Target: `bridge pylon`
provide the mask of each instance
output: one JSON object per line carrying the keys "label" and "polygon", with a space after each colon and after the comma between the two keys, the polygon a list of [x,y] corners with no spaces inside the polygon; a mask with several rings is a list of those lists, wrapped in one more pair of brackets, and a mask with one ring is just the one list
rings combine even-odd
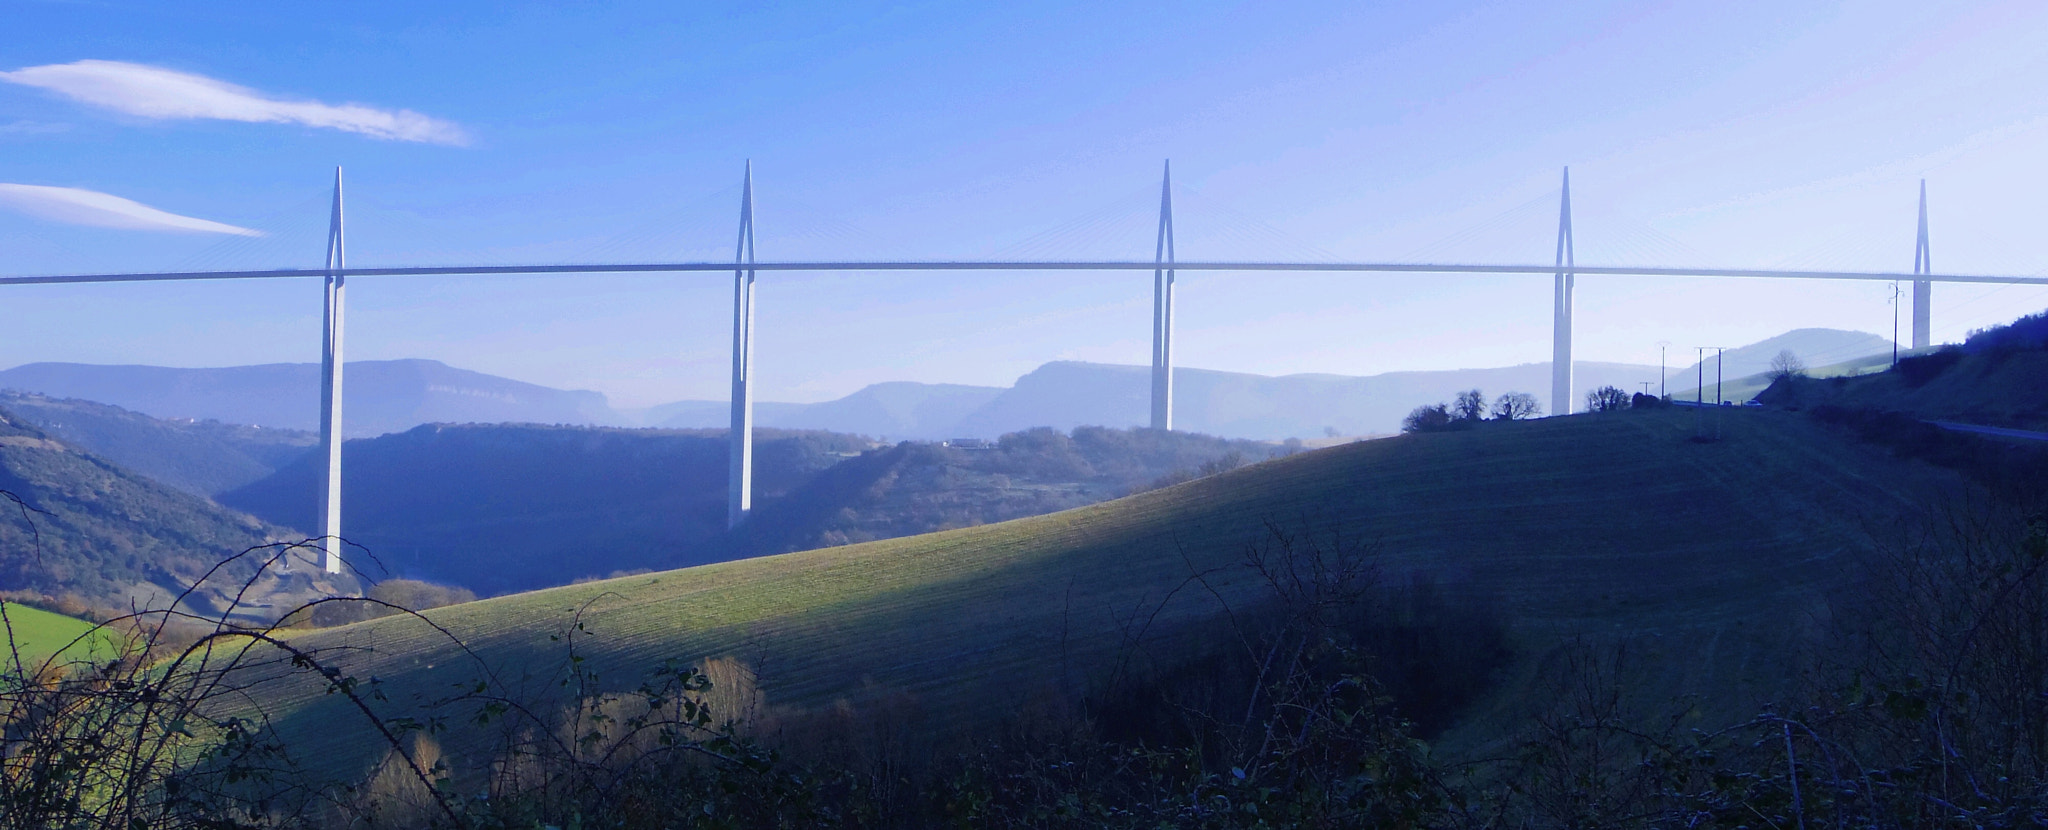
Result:
{"label": "bridge pylon", "polygon": [[1554,317],[1551,402],[1550,410],[1552,415],[1566,415],[1574,412],[1572,349],[1575,276],[1572,270],[1575,265],[1569,179],[1569,166],[1564,168],[1554,280]]}
{"label": "bridge pylon", "polygon": [[1173,359],[1172,355],[1175,273],[1173,266],[1175,262],[1170,163],[1169,159],[1165,165],[1155,263],[1161,267],[1155,268],[1150,426],[1154,429],[1172,430]]}
{"label": "bridge pylon", "polygon": [[[1913,284],[1912,345],[1916,350],[1931,346],[1931,292],[1932,280],[1916,279]],[[1917,238],[1913,273],[1917,276],[1932,274],[1926,187],[1926,182],[1923,178],[1920,183]]]}
{"label": "bridge pylon", "polygon": [[344,357],[343,351],[345,276],[342,169],[336,166],[325,264],[323,321],[320,449],[325,468],[321,489],[322,497],[320,531],[323,553],[323,567],[327,573],[340,573],[342,564],[341,509],[342,482],[341,471],[343,439],[342,429]]}
{"label": "bridge pylon", "polygon": [[738,526],[750,513],[753,451],[753,388],[751,384],[755,313],[755,254],[751,163],[749,159],[744,177],[735,266],[735,291],[732,380],[730,402],[728,528]]}

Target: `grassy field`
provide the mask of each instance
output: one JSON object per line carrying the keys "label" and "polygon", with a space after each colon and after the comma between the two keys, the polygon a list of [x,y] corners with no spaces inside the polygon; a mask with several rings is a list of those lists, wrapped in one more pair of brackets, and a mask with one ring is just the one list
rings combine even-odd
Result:
{"label": "grassy field", "polygon": [[8,632],[12,637],[11,650],[0,654],[0,662],[13,669],[14,654],[18,654],[23,665],[32,670],[57,655],[57,662],[107,658],[119,653],[119,646],[110,633],[93,631],[94,623],[15,603],[5,603]]}
{"label": "grassy field", "polygon": [[[1270,526],[1327,539],[1334,534],[1375,543],[1388,580],[1425,573],[1448,589],[1484,599],[1510,621],[1520,656],[1500,669],[1506,682],[1473,723],[1514,717],[1519,685],[1567,637],[1630,638],[1658,657],[1648,685],[1658,695],[1708,689],[1766,694],[1786,684],[1783,655],[1805,641],[1852,558],[1934,490],[1960,486],[1948,473],[1905,461],[1787,412],[1722,411],[1721,442],[1694,443],[1694,413],[1666,410],[1586,415],[1342,445],[1085,508],[981,527],[569,586],[439,609],[428,616],[464,640],[506,686],[539,685],[559,671],[566,655],[559,636],[582,608],[581,657],[616,686],[628,686],[660,659],[732,657],[753,668],[769,704],[815,710],[839,700],[891,696],[938,723],[976,723],[1004,717],[1033,694],[1076,691],[1120,659],[1169,658],[1190,627],[1266,596],[1269,590],[1242,564],[1246,548],[1271,539]],[[386,619],[298,636],[298,644],[323,649],[355,676],[380,678],[394,712],[478,677],[477,665],[427,626],[409,618]],[[266,702],[283,730],[319,758],[360,758],[376,749],[366,730],[334,728],[347,715],[337,699],[310,684],[275,692]]]}

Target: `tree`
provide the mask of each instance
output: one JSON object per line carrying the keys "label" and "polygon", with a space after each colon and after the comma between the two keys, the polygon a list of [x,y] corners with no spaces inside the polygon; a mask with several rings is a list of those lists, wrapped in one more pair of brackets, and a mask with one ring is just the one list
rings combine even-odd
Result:
{"label": "tree", "polygon": [[1473,422],[1483,419],[1487,412],[1486,398],[1480,389],[1472,389],[1458,394],[1451,408],[1451,412],[1461,421]]}
{"label": "tree", "polygon": [[1533,395],[1521,392],[1508,392],[1496,399],[1492,408],[1492,417],[1496,420],[1513,421],[1542,416],[1542,409]]}
{"label": "tree", "polygon": [[1593,412],[1617,411],[1629,408],[1632,403],[1629,393],[1609,384],[1586,393],[1587,409]]}
{"label": "tree", "polygon": [[1446,404],[1439,404],[1419,406],[1404,418],[1401,429],[1405,433],[1431,432],[1448,430],[1453,425],[1453,418]]}
{"label": "tree", "polygon": [[1788,378],[1806,377],[1806,366],[1790,349],[1783,349],[1771,361],[1768,377],[1773,382]]}

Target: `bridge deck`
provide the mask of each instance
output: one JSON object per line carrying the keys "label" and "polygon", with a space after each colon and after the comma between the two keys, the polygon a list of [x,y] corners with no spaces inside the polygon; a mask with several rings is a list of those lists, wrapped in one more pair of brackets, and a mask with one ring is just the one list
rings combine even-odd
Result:
{"label": "bridge deck", "polygon": [[[1541,264],[1446,264],[1310,262],[1182,262],[1166,265],[1169,270],[1188,272],[1331,272],[1409,274],[1496,274],[1664,277],[1800,279],[2012,284],[2048,284],[2048,276],[2026,276],[1761,269],[1610,266],[1574,266],[1566,268]],[[747,264],[743,270],[775,272],[991,271],[1161,271],[1161,263],[1149,261],[1039,261],[905,260],[881,261],[763,262]],[[349,268],[337,272],[350,277],[403,276],[469,276],[627,273],[727,272],[736,270],[735,264],[720,262],[480,265]],[[321,277],[330,272],[318,269],[272,269],[266,270],[156,272],[20,276],[0,277],[0,285],[128,282]]]}

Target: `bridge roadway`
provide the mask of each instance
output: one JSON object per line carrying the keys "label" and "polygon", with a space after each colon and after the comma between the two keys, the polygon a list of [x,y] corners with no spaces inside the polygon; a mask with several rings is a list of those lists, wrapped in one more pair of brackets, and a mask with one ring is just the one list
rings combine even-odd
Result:
{"label": "bridge roadway", "polygon": [[1119,260],[1079,261],[890,260],[880,261],[755,262],[737,266],[731,262],[423,266],[337,269],[290,269],[14,276],[0,277],[0,285],[61,284],[326,277],[485,276],[621,273],[664,273],[749,271],[790,272],[1023,271],[1157,271],[1163,268],[1179,271],[1230,272],[1322,272],[1399,274],[1550,275],[1562,272],[1586,276],[1803,279],[2010,284],[2048,284],[2048,276],[2022,276],[1737,268],[1709,268],[1516,264],[1447,264],[1344,262],[1123,261]]}
{"label": "bridge roadway", "polygon": [[[326,462],[321,538],[325,571],[336,572],[341,568],[341,447],[342,289],[346,277],[490,276],[717,272],[735,273],[734,421],[728,522],[735,525],[745,518],[751,499],[751,372],[754,275],[759,272],[909,272],[1028,271],[1153,272],[1155,280],[1153,427],[1171,429],[1171,289],[1175,272],[1296,272],[1463,275],[1553,275],[1557,281],[1552,408],[1559,415],[1572,411],[1571,362],[1572,281],[1578,276],[1800,279],[1913,282],[1915,289],[1915,341],[1925,340],[1926,288],[1934,282],[2048,285],[2048,277],[1926,273],[1924,229],[1917,273],[1721,268],[1582,266],[1570,261],[1569,204],[1566,200],[1557,264],[1468,264],[1215,261],[1175,261],[1166,247],[1154,261],[1016,261],[938,260],[763,262],[751,261],[751,198],[744,204],[739,262],[415,266],[374,268],[346,268],[341,256],[341,190],[338,170],[326,268],[6,276],[0,285],[75,284],[254,279],[322,278],[327,286],[323,350],[322,449]],[[1162,208],[1162,234],[1171,233],[1171,208]]]}

